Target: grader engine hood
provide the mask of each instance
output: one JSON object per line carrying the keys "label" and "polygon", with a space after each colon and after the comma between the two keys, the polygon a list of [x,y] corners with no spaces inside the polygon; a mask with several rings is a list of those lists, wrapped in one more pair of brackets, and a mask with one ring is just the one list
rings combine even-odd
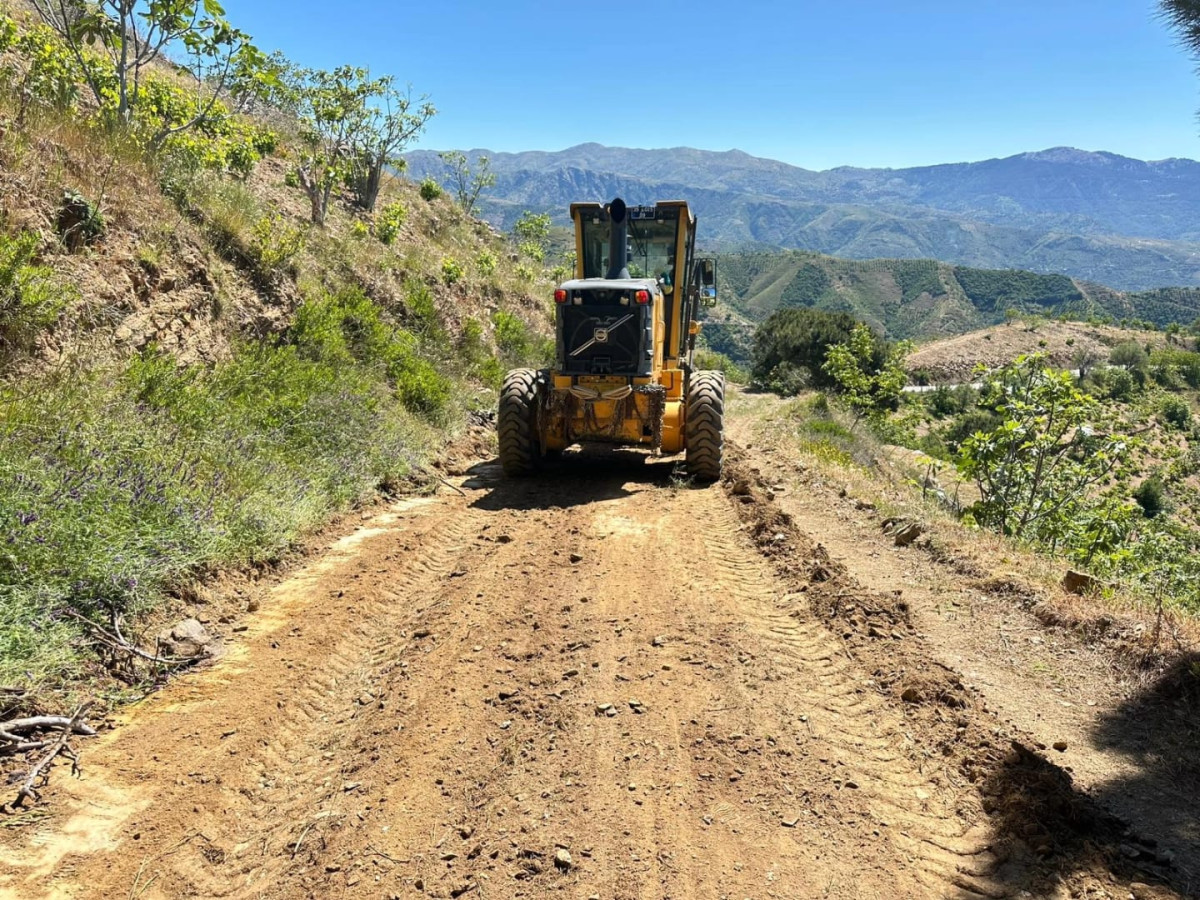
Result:
{"label": "grader engine hood", "polygon": [[557,355],[563,374],[593,375],[649,376],[653,370],[653,314],[657,288],[652,280],[636,279],[607,280],[588,279],[565,282],[559,289],[567,293],[565,300],[557,305]]}

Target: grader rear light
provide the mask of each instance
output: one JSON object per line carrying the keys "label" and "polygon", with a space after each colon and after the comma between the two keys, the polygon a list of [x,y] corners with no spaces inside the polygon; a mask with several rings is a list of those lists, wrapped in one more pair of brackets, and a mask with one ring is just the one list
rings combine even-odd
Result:
{"label": "grader rear light", "polygon": [[648,291],[644,290],[639,290],[635,292],[635,299],[638,304],[644,305],[650,302],[650,295]]}
{"label": "grader rear light", "polygon": [[568,292],[564,289],[556,289],[554,293],[554,301],[559,304],[565,303],[568,298]]}

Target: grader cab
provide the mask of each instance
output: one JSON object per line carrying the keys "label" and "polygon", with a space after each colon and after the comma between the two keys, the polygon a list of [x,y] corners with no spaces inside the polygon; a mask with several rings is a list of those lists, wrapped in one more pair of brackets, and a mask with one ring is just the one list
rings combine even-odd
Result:
{"label": "grader cab", "polygon": [[555,289],[557,363],[549,370],[518,369],[507,373],[500,396],[498,417],[499,455],[504,472],[512,477],[535,474],[544,459],[576,444],[600,443],[639,446],[666,454],[685,453],[688,474],[700,481],[715,481],[722,475],[725,378],[721,372],[695,370],[692,364],[700,307],[715,301],[713,260],[695,258],[696,219],[683,200],[629,207],[619,197],[608,204],[578,203],[572,205],[577,260],[575,276]]}

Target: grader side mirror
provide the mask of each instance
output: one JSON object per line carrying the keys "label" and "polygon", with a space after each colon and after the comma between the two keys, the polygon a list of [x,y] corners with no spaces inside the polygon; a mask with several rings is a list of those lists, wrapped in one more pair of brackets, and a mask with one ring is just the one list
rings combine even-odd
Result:
{"label": "grader side mirror", "polygon": [[708,308],[716,305],[715,272],[715,261],[710,258],[696,259],[696,280],[700,287],[700,295],[701,303]]}

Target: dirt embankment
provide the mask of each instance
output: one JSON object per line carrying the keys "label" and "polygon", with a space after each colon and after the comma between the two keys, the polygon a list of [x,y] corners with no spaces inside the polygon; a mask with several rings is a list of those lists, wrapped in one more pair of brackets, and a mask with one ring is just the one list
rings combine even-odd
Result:
{"label": "dirt embankment", "polygon": [[1074,322],[1042,322],[1033,326],[1017,321],[937,341],[920,347],[906,358],[905,367],[911,373],[924,373],[933,384],[960,384],[974,381],[976,366],[981,364],[990,369],[1008,364],[1023,354],[1045,353],[1051,365],[1070,370],[1089,369],[1098,364],[1107,364],[1113,347],[1125,341],[1134,341],[1144,346],[1161,347],[1168,343],[1164,333]]}
{"label": "dirt embankment", "polygon": [[480,465],[459,482],[463,493],[396,505],[268,594],[241,641],[217,664],[176,681],[85,750],[83,778],[56,777],[47,793],[49,816],[5,831],[0,890],[11,897],[604,897],[826,897],[1181,896],[1189,890],[1181,870],[1089,800],[1025,730],[993,714],[989,700],[939,657],[900,591],[866,588],[780,505],[767,457],[737,459],[726,488],[688,489],[672,481],[673,463],[617,454],[565,460],[537,481],[501,482],[493,465]]}

